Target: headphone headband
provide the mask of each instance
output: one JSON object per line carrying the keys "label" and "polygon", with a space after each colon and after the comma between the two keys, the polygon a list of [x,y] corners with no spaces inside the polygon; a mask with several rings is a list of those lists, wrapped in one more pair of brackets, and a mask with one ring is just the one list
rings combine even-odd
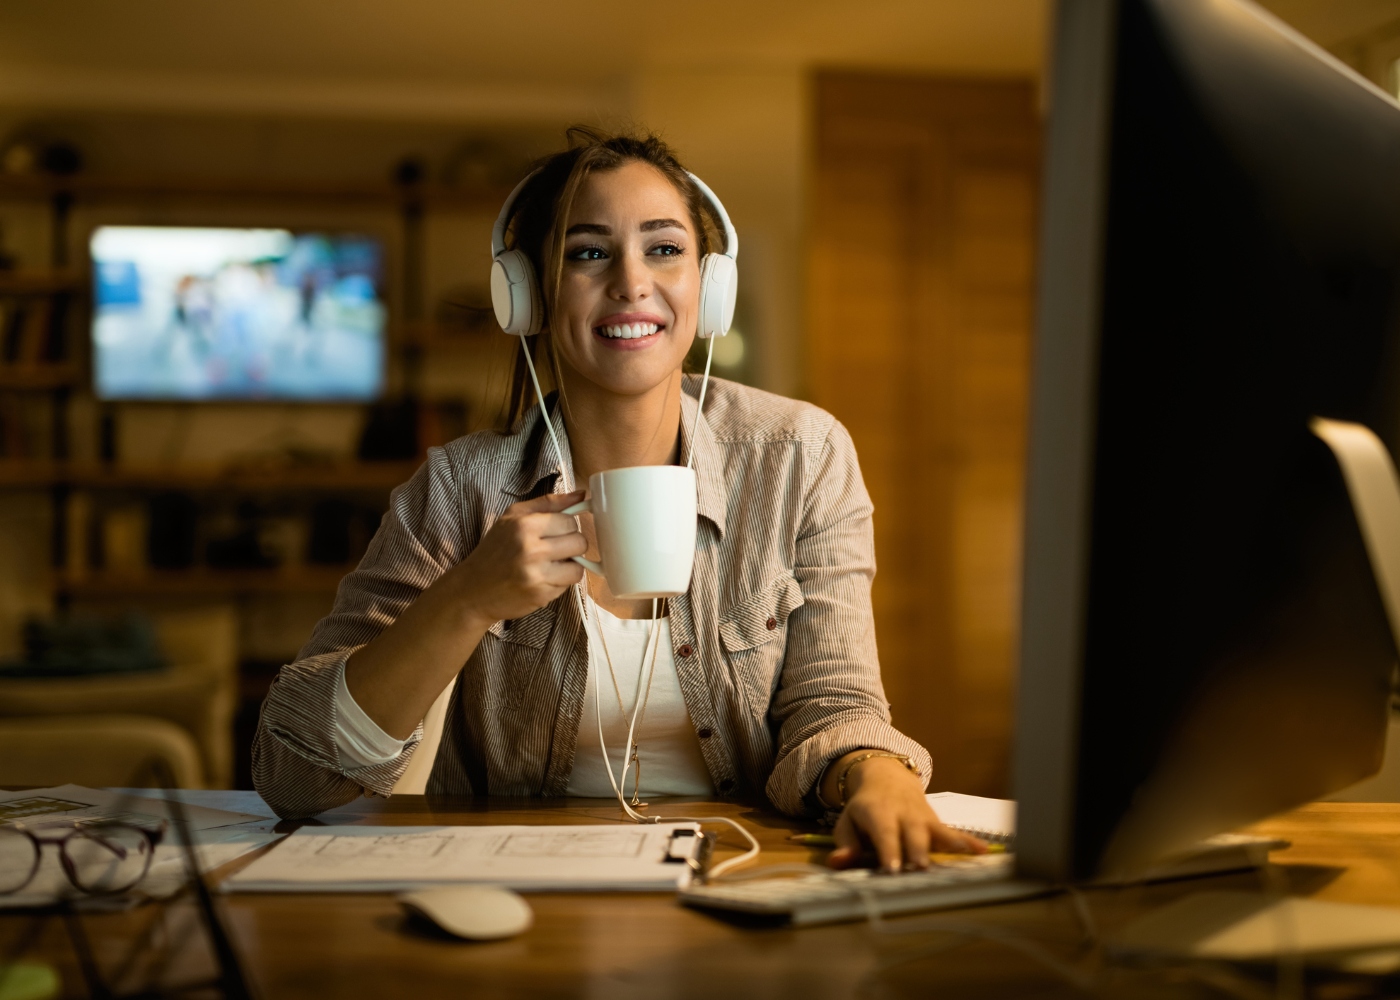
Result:
{"label": "headphone headband", "polygon": [[[738,241],[737,233],[723,204],[710,188],[696,175],[687,170],[687,175],[718,215],[722,225],[725,239],[723,254],[733,259],[737,259]],[[505,200],[492,229],[491,246],[493,261],[505,251],[505,234],[514,204],[525,186],[540,171],[536,169],[519,181]]]}
{"label": "headphone headband", "polygon": [[511,211],[516,200],[525,186],[540,171],[536,169],[528,174],[517,183],[505,200],[492,230],[491,243],[492,256],[493,260],[497,258],[505,251],[504,238]]}

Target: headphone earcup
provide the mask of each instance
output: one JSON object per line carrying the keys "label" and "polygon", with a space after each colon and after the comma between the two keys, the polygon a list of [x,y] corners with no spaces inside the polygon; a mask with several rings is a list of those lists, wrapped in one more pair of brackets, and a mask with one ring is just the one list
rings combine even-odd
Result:
{"label": "headphone earcup", "polygon": [[704,256],[701,263],[697,337],[706,338],[726,335],[732,325],[737,295],[737,265],[733,258],[723,254],[710,253]]}
{"label": "headphone earcup", "polygon": [[505,333],[522,336],[531,336],[539,333],[542,325],[543,311],[538,285],[531,262],[524,252],[517,250],[505,250],[494,260],[491,271],[490,286],[493,309],[499,325]]}

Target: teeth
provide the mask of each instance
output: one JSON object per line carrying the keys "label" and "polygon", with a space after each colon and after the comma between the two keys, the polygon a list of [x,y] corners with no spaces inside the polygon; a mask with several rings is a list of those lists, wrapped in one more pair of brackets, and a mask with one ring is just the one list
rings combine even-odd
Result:
{"label": "teeth", "polygon": [[604,336],[613,339],[635,339],[656,334],[660,328],[658,324],[646,323],[611,325],[601,327],[600,330]]}

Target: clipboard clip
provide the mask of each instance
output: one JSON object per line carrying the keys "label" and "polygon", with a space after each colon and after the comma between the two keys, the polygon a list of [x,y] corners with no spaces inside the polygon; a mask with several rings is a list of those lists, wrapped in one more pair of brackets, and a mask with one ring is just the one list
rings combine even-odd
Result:
{"label": "clipboard clip", "polygon": [[715,845],[718,839],[716,835],[697,830],[681,829],[673,832],[668,847],[666,861],[684,863],[691,871],[692,879],[702,883],[706,882]]}

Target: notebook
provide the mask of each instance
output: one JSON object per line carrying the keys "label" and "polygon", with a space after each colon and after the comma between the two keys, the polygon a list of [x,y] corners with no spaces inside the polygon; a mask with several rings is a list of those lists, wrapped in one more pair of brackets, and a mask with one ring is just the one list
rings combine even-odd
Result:
{"label": "notebook", "polygon": [[1013,844],[1016,826],[1016,803],[1012,800],[983,797],[952,792],[943,792],[926,795],[928,803],[946,826],[978,837],[990,843]]}
{"label": "notebook", "polygon": [[[1261,867],[1268,862],[1269,852],[1288,848],[1291,844],[1285,839],[1225,832],[1208,838],[1193,847],[1161,861],[1134,875],[1095,880],[1101,884],[1122,884],[1167,880]],[[1016,820],[1016,803],[1012,800],[990,798],[949,792],[926,795],[930,805],[945,825],[978,837],[989,843],[1003,844],[1011,851],[1015,850]]]}

